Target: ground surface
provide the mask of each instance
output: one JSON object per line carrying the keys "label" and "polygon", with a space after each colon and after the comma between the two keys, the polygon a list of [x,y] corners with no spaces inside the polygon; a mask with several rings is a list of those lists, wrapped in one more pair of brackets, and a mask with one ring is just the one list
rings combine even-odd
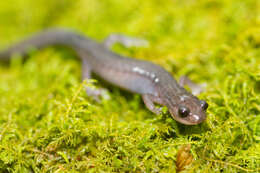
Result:
{"label": "ground surface", "polygon": [[[51,0],[9,0],[0,2],[0,48],[3,48],[37,31],[50,27],[67,27],[75,29],[99,41],[114,32],[147,39],[150,43],[149,48],[135,48],[127,49],[117,45],[113,50],[121,54],[151,61],[163,66],[177,78],[185,74],[198,83],[207,83],[206,92],[198,96],[209,103],[208,118],[203,124],[195,126],[185,126],[175,122],[167,113],[157,116],[148,111],[143,104],[140,96],[124,92],[115,87],[109,87],[111,99],[98,104],[86,96],[80,78],[80,63],[73,52],[59,48],[49,48],[42,51],[33,51],[25,62],[20,59],[13,60],[8,64],[0,64],[0,172],[80,172],[84,171],[95,172],[176,172],[176,155],[181,146],[190,144],[193,161],[183,172],[258,172],[260,165],[260,59],[260,4],[255,0],[156,0],[130,0],[126,1],[118,0]],[[98,81],[97,85],[104,85]]]}

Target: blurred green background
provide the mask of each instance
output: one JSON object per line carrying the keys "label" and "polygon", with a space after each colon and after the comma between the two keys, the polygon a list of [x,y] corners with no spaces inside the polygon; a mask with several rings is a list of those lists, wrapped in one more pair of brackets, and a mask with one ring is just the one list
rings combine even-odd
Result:
{"label": "blurred green background", "polygon": [[[260,54],[260,2],[256,0],[132,0],[125,1],[121,0],[48,0],[1,0],[0,5],[0,50],[38,31],[52,27],[64,27],[77,30],[100,42],[111,33],[119,33],[148,40],[150,44],[148,48],[125,48],[117,44],[113,49],[117,53],[154,62],[161,65],[177,78],[185,74],[198,83],[207,83],[206,91],[199,96],[209,102],[208,117],[204,123],[196,126],[185,126],[174,121],[167,113],[157,116],[148,111],[143,104],[140,96],[122,91],[115,87],[108,86],[111,99],[97,103],[86,96],[83,85],[89,85],[81,82],[80,77],[81,65],[72,51],[54,47],[39,51],[30,52],[30,56],[24,61],[19,58],[0,65],[0,172],[165,172],[176,172],[176,154],[181,146],[190,144],[193,161],[183,172],[258,172],[260,165]],[[98,86],[104,86],[99,81]]]}

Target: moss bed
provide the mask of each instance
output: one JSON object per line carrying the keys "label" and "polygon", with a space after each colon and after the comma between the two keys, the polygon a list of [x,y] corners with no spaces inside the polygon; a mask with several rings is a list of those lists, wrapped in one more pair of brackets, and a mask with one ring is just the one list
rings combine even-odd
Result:
{"label": "moss bed", "polygon": [[[209,103],[207,121],[197,126],[186,126],[178,123],[170,117],[166,110],[162,115],[157,116],[146,109],[139,95],[131,94],[98,81],[94,83],[89,81],[81,82],[81,65],[75,54],[71,50],[53,47],[38,51],[32,51],[27,59],[16,58],[7,63],[1,63],[0,68],[0,172],[176,172],[176,163],[177,153],[182,146],[190,146],[190,153],[192,157],[192,163],[187,165],[182,172],[260,172],[260,28],[260,2],[256,0],[136,0],[76,0],[1,0],[0,5],[0,48],[2,49],[37,31],[52,27],[63,27],[75,29],[100,42],[111,33],[119,33],[148,40],[150,44],[147,48],[125,48],[117,44],[112,50],[120,54],[150,61],[159,64],[169,71],[177,78],[185,74],[197,83],[206,84],[206,91],[198,96]],[[107,86],[111,99],[97,103],[87,96],[84,90],[84,85]]]}

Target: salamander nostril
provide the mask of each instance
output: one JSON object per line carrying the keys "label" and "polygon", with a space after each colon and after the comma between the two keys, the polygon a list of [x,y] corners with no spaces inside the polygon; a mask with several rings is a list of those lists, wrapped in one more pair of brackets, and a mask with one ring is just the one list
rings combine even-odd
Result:
{"label": "salamander nostril", "polygon": [[189,115],[190,111],[187,107],[181,106],[180,106],[178,110],[179,115],[182,117],[187,117]]}

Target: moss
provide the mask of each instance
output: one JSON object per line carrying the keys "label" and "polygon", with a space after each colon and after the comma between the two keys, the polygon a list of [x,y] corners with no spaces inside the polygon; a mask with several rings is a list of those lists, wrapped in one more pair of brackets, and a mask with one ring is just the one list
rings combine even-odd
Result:
{"label": "moss", "polygon": [[76,1],[68,0],[51,1],[41,0],[12,0],[0,2],[0,47],[3,48],[36,31],[55,26],[74,28],[97,40],[101,40],[114,31],[147,39],[150,43],[149,48],[135,48],[127,49],[116,45],[114,51],[126,55],[148,60],[163,66],[177,78],[181,75],[188,75],[194,82],[207,84],[207,90],[199,96],[209,102],[208,117],[204,124],[193,126],[186,126],[175,122],[167,113],[157,116],[148,111],[143,104],[140,96],[124,92],[113,86],[109,86],[111,99],[97,103],[87,97],[84,91],[84,85],[104,85],[100,82],[80,81],[80,63],[71,51],[64,49],[49,48],[42,51],[33,51],[26,61],[19,59],[12,60],[10,64],[0,64],[0,172],[80,172],[84,171],[93,172],[175,172],[178,149],[186,145],[191,146],[192,162],[183,172],[258,172],[260,163],[260,66],[260,39],[259,35],[260,25],[259,2],[255,0],[195,0],[164,0],[160,1],[152,0],[134,1],[107,0],[103,1],[83,0]]}

